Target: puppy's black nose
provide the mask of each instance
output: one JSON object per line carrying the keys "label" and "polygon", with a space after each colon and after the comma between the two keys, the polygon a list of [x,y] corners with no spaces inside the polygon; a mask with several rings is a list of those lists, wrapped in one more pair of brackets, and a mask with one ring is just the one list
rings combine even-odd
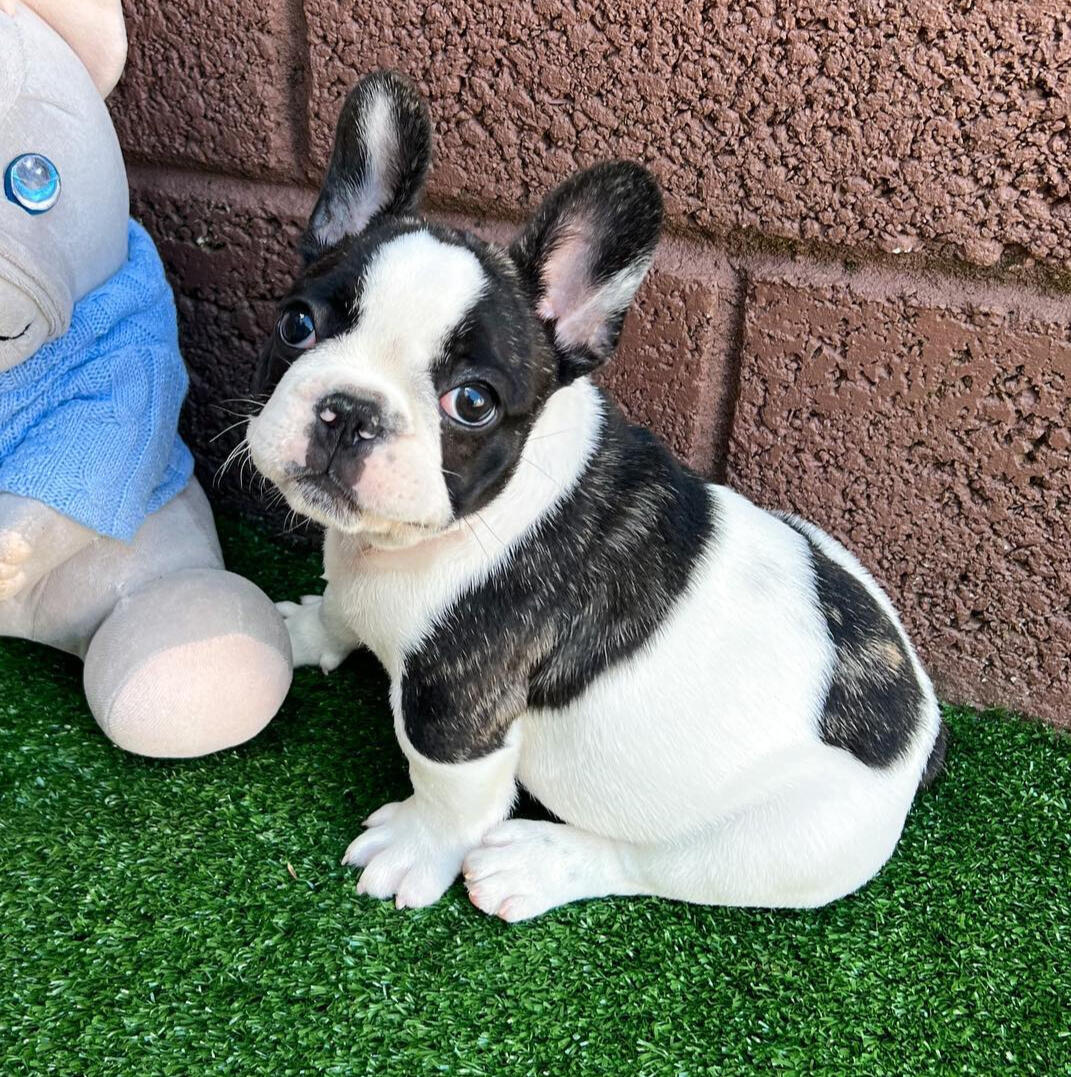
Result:
{"label": "puppy's black nose", "polygon": [[373,397],[358,397],[343,393],[332,393],[316,403],[313,425],[306,455],[306,466],[314,472],[330,474],[343,484],[352,486],[358,479],[369,451],[384,432],[384,417],[380,400]]}
{"label": "puppy's black nose", "polygon": [[363,442],[368,442],[379,436],[382,431],[382,410],[379,401],[371,398],[360,398],[342,393],[333,393],[319,401],[316,408],[316,439],[344,451],[353,448],[359,448]]}

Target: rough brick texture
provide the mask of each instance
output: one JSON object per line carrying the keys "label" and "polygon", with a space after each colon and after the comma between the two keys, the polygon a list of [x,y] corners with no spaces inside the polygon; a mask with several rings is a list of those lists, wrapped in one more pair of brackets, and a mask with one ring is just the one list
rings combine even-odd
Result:
{"label": "rough brick texture", "polygon": [[1016,702],[1033,714],[1071,725],[1071,546],[1068,529],[1071,509],[1071,303],[1036,304],[1025,310],[1012,296],[988,293],[957,297],[902,291],[865,277],[856,285],[786,269],[759,271],[748,285],[740,396],[730,458],[730,481],[762,504],[794,509],[827,529],[856,553],[893,595],[943,694],[982,705]]}
{"label": "rough brick texture", "polygon": [[987,1],[959,4],[840,0],[786,4],[768,0],[701,5],[680,0],[637,0],[631,3],[529,0],[505,4],[451,0],[429,5],[411,0],[305,0],[312,58],[311,129],[315,159],[325,161],[337,108],[357,73],[389,65],[415,76],[432,99],[441,149],[433,191],[442,200],[467,206],[496,205],[518,211],[572,169],[606,156],[626,156],[650,163],[668,189],[674,226],[719,234],[736,228],[878,250],[918,249],[986,266],[1027,256],[1071,267],[1071,191],[1066,164],[1071,150],[1071,18],[1065,3]]}
{"label": "rough brick texture", "polygon": [[217,470],[241,437],[240,428],[228,430],[243,414],[248,414],[252,379],[263,337],[272,328],[276,303],[291,283],[296,266],[295,245],[311,203],[305,192],[269,187],[245,187],[233,181],[200,182],[184,176],[163,178],[135,170],[132,175],[132,212],[141,219],[157,241],[176,293],[182,349],[192,378],[183,429],[197,456],[203,478],[214,478],[213,493],[218,500],[259,510],[261,499],[247,468],[243,474],[240,460],[218,477]]}
{"label": "rough brick texture", "polygon": [[[797,508],[843,539],[888,587],[948,699],[999,703],[1067,725],[1071,628],[1069,301],[1029,290],[1071,288],[1071,16],[1064,1],[894,4],[883,0],[782,4],[767,0],[637,2],[386,3],[381,0],[147,0],[127,6],[132,49],[128,73],[112,105],[133,169],[134,207],[158,240],[176,286],[192,389],[184,427],[207,475],[235,443],[237,431],[212,440],[242,408],[256,354],[293,267],[293,242],[315,195],[341,98],[360,74],[382,64],[411,73],[429,96],[439,139],[430,199],[436,211],[497,239],[570,170],[608,156],[638,157],[656,171],[665,188],[671,234],[625,328],[622,351],[602,376],[632,416],[658,429],[678,453],[708,474],[722,476],[731,435],[730,479],[762,503]],[[231,470],[215,495],[261,513],[266,502]]]}
{"label": "rough brick texture", "polygon": [[680,457],[704,474],[721,476],[723,446],[728,435],[735,385],[727,355],[733,317],[735,278],[726,265],[687,265],[683,253],[668,243],[660,254],[625,323],[619,350],[599,378],[632,419],[658,432]]}
{"label": "rough brick texture", "polygon": [[130,3],[124,4],[130,47],[127,69],[110,103],[126,153],[134,159],[199,166],[255,177],[294,175],[296,138],[291,106],[291,82],[298,77],[291,69],[293,43],[286,0],[258,0],[251,2],[180,0]]}

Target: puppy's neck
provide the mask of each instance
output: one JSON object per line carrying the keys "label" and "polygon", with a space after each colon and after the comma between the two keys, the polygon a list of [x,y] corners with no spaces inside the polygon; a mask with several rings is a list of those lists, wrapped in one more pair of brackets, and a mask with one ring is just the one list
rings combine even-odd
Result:
{"label": "puppy's neck", "polygon": [[370,543],[368,537],[329,530],[326,540],[335,555],[351,562],[355,571],[408,572],[429,568],[434,562],[449,561],[457,568],[470,567],[474,576],[488,575],[498,564],[507,559],[513,546],[577,486],[597,446],[604,421],[604,405],[600,392],[584,377],[553,393],[530,432],[515,471],[499,495],[480,510],[458,520],[444,531],[404,547],[389,548]]}

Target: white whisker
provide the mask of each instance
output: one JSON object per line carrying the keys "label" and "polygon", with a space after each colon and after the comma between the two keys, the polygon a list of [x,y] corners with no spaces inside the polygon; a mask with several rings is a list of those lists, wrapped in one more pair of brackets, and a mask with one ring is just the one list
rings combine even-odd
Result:
{"label": "white whisker", "polygon": [[526,441],[533,441],[542,440],[546,438],[558,436],[569,433],[573,433],[577,428],[567,428],[563,430],[555,431],[529,437]]}
{"label": "white whisker", "polygon": [[[239,458],[243,458],[243,470],[245,460],[248,460],[251,448],[244,437],[231,451],[218,468],[213,479],[213,485],[217,486],[228,468]],[[240,469],[239,478],[239,485],[242,485],[242,473]]]}
{"label": "white whisker", "polygon": [[481,513],[475,510],[474,514],[481,523],[491,534],[500,545],[505,548],[507,544],[500,538],[483,517]]}
{"label": "white whisker", "polygon": [[228,433],[238,427],[248,422],[248,416],[243,416],[220,431],[210,439],[210,443],[214,443]]}
{"label": "white whisker", "polygon": [[537,464],[527,456],[521,455],[520,460],[529,464],[542,474],[560,490],[562,488],[558,480],[541,466]]}
{"label": "white whisker", "polygon": [[481,548],[487,560],[490,561],[490,555],[486,547],[468,519],[463,517],[463,521],[466,525]]}

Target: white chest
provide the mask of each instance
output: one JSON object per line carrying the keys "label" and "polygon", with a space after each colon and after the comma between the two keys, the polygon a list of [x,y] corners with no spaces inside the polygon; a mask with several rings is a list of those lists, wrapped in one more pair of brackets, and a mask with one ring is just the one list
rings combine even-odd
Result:
{"label": "white chest", "polygon": [[472,576],[449,558],[423,559],[391,555],[391,567],[383,567],[374,555],[356,555],[341,542],[329,540],[325,547],[325,567],[334,605],[344,616],[348,626],[366,647],[372,650],[394,680],[401,678],[406,653],[417,648]]}

